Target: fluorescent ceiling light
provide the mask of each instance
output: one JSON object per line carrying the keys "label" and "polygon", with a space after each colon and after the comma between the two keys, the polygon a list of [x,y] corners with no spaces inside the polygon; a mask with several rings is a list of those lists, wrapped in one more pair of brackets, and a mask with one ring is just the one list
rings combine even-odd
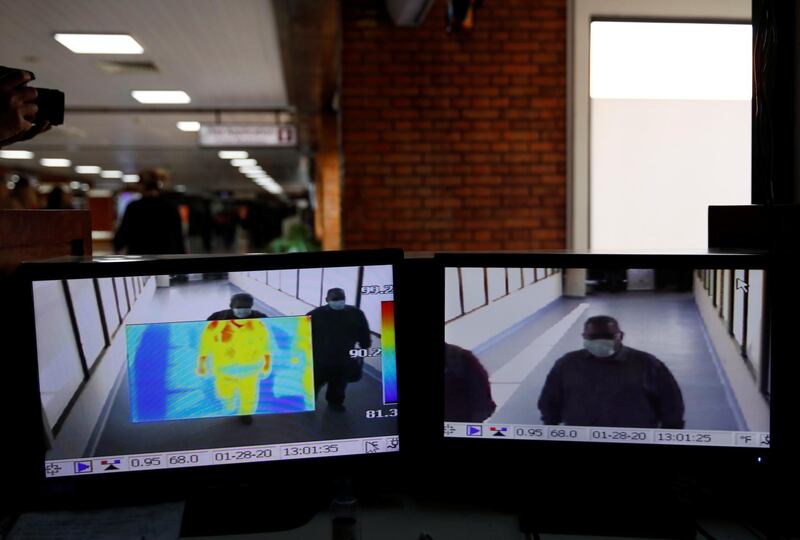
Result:
{"label": "fluorescent ceiling light", "polygon": [[249,153],[245,151],[233,150],[224,150],[218,152],[218,157],[222,159],[245,159],[249,157]]}
{"label": "fluorescent ceiling light", "polygon": [[182,91],[150,90],[135,90],[130,93],[134,99],[143,104],[183,104],[191,102],[191,98],[186,92]]}
{"label": "fluorescent ceiling light", "polygon": [[101,168],[98,166],[76,166],[75,171],[80,174],[98,174],[101,172]]}
{"label": "fluorescent ceiling light", "polygon": [[283,193],[283,189],[278,185],[277,184],[275,185],[271,185],[266,187],[267,191],[273,194],[279,194]]}
{"label": "fluorescent ceiling light", "polygon": [[123,175],[122,178],[123,182],[130,183],[138,182],[140,178],[139,175],[135,174],[126,174],[128,175]]}
{"label": "fluorescent ceiling light", "polygon": [[76,190],[80,188],[80,183],[76,181],[71,181],[73,182],[70,182],[69,186],[72,190]]}
{"label": "fluorescent ceiling light", "polygon": [[69,159],[55,158],[45,158],[40,160],[40,165],[47,167],[71,167],[71,162]]}
{"label": "fluorescent ceiling light", "polygon": [[243,167],[239,167],[238,171],[244,174],[245,174],[253,172],[263,172],[263,169],[259,166],[245,166]]}
{"label": "fluorescent ceiling light", "polygon": [[264,172],[253,172],[251,173],[246,173],[245,176],[252,179],[265,179],[269,178],[269,177],[268,173]]}
{"label": "fluorescent ceiling light", "polygon": [[143,47],[131,36],[127,34],[81,34],[55,33],[54,39],[75,53],[82,54],[142,54],[144,51]]}
{"label": "fluorescent ceiling light", "polygon": [[232,159],[230,164],[236,167],[255,166],[257,165],[257,159]]}
{"label": "fluorescent ceiling light", "polygon": [[7,159],[31,159],[34,157],[34,153],[29,151],[19,150],[2,150],[0,153],[0,158]]}
{"label": "fluorescent ceiling light", "polygon": [[178,121],[177,124],[177,128],[182,131],[189,132],[196,132],[200,131],[201,124],[197,121]]}
{"label": "fluorescent ceiling light", "polygon": [[122,178],[123,176],[123,172],[118,170],[105,170],[100,173],[101,178]]}

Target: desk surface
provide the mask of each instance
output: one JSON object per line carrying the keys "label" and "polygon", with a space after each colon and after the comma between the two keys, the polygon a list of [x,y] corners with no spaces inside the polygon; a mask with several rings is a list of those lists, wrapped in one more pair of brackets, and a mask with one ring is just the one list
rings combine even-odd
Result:
{"label": "desk surface", "polygon": [[[405,498],[397,500],[392,506],[359,510],[360,533],[359,540],[419,540],[421,533],[427,533],[433,540],[470,539],[483,539],[500,540],[507,539],[522,540],[529,538],[519,530],[519,517],[514,513],[488,510],[475,507],[420,504]],[[331,513],[321,512],[305,525],[296,529],[278,532],[222,536],[192,537],[196,540],[332,540]],[[701,526],[715,538],[729,540],[752,540],[761,538],[756,534],[732,523],[710,520],[701,520]],[[632,540],[631,537],[552,534],[540,533],[541,540]]]}

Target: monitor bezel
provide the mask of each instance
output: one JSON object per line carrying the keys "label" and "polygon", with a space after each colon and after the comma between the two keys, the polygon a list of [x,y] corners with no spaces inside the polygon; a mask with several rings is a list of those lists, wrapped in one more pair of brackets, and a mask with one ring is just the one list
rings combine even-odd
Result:
{"label": "monitor bezel", "polygon": [[[660,461],[681,470],[707,470],[710,465],[716,469],[733,466],[760,471],[782,450],[783,437],[774,437],[784,419],[775,414],[775,379],[782,377],[787,362],[772,362],[773,385],[770,401],[770,449],[755,448],[616,443],[557,441],[471,439],[445,436],[442,428],[444,424],[444,294],[437,305],[437,330],[441,346],[435,376],[439,387],[438,402],[430,405],[437,415],[439,430],[435,437],[442,455],[459,459],[477,456],[488,461],[504,460],[504,468],[529,465],[532,456],[547,463],[548,467],[571,464],[590,470],[613,464],[626,469],[641,461]],[[652,268],[719,269],[752,268],[765,270],[772,277],[778,265],[775,258],[764,252],[749,252],[611,253],[563,252],[484,252],[438,253],[434,255],[434,264],[439,292],[445,290],[445,267],[553,268]],[[765,293],[771,306],[767,316],[774,317],[777,309],[774,292],[774,278],[770,277]],[[773,330],[767,337],[774,357],[782,343],[777,341]]]}
{"label": "monitor bezel", "polygon": [[[196,490],[211,486],[244,485],[263,475],[278,481],[292,481],[302,477],[322,484],[324,479],[351,475],[367,478],[376,471],[397,469],[402,450],[391,452],[179,468],[48,478],[44,475],[45,449],[43,442],[44,425],[41,410],[32,285],[33,281],[153,275],[384,265],[392,265],[396,312],[402,309],[402,250],[395,249],[277,254],[145,256],[71,257],[23,263],[15,275],[22,312],[20,330],[24,335],[26,363],[20,375],[25,384],[17,388],[19,401],[30,414],[24,415],[25,442],[19,450],[20,466],[17,471],[27,499],[46,504],[85,501],[100,503],[107,497],[98,497],[98,493],[113,494],[117,501],[125,499],[135,503],[154,500],[153,485],[160,486],[156,499],[170,500],[184,498]],[[405,346],[396,316],[396,350],[402,351]],[[397,367],[398,388],[402,385],[403,370],[400,360]],[[398,436],[402,439],[402,414],[398,414]]]}

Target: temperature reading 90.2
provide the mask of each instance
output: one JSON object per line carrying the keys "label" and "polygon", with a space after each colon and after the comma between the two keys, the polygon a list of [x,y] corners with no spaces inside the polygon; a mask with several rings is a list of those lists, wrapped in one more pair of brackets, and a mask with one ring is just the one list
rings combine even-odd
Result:
{"label": "temperature reading 90.2", "polygon": [[351,358],[359,358],[376,357],[381,356],[382,352],[382,348],[358,348],[349,350],[349,354]]}

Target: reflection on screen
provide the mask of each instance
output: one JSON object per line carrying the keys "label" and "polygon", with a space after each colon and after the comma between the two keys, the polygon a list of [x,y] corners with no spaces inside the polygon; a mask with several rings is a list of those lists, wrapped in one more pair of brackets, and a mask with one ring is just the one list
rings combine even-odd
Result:
{"label": "reflection on screen", "polygon": [[176,275],[110,277],[33,282],[34,304],[42,408],[51,445],[46,455],[46,476],[58,476],[285,459],[398,451],[392,266],[367,266]]}
{"label": "reflection on screen", "polygon": [[483,437],[538,440],[769,447],[769,359],[764,325],[765,301],[765,272],[759,269],[689,270],[670,268],[646,269],[568,268],[446,268],[445,297],[445,435],[455,437]]}

